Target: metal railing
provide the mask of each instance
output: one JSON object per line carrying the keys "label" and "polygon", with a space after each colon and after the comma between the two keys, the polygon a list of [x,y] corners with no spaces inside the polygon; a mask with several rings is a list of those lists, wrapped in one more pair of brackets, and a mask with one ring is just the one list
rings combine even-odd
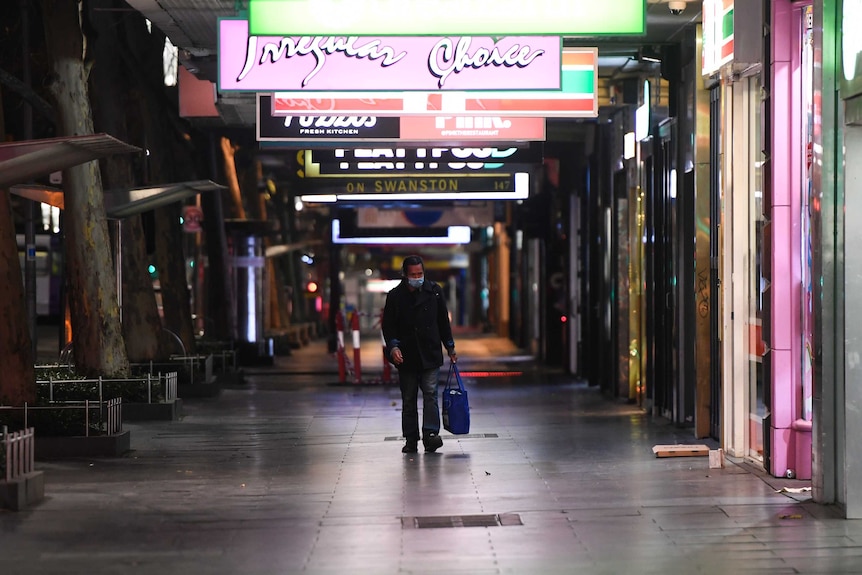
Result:
{"label": "metal railing", "polygon": [[[123,428],[122,413],[122,398],[117,397],[106,401],[98,401],[90,400],[55,402],[51,405],[29,406],[26,402],[23,407],[11,406],[0,406],[0,416],[3,412],[12,413],[22,411],[24,428],[27,429],[31,419],[37,414],[61,411],[83,412],[83,435],[89,437],[91,433],[91,427],[106,435],[115,435],[121,433]],[[96,417],[91,417],[91,411],[95,411]],[[34,424],[34,428],[39,426]]]}
{"label": "metal railing", "polygon": [[7,483],[34,471],[35,437],[35,432],[33,428],[27,428],[21,431],[9,433],[6,426],[2,427],[2,438],[3,452],[5,456],[5,479]]}
{"label": "metal railing", "polygon": [[150,361],[146,363],[131,364],[131,367],[138,367],[146,369],[151,373],[158,370],[165,369],[176,369],[181,366],[189,378],[189,383],[193,384],[200,383],[211,383],[213,380],[214,366],[213,354],[203,355],[180,356],[172,355],[170,361],[162,362]]}
{"label": "metal railing", "polygon": [[177,397],[177,389],[178,375],[176,371],[165,374],[159,373],[155,375],[149,373],[145,376],[134,378],[105,378],[101,377],[92,379],[54,379],[49,375],[47,380],[37,379],[36,385],[48,385],[48,402],[55,402],[55,386],[77,385],[97,384],[97,399],[103,402],[105,395],[105,385],[117,384],[121,386],[125,384],[139,384],[146,385],[147,403],[153,403],[153,397],[158,395],[157,388],[162,388],[165,402],[175,401]]}

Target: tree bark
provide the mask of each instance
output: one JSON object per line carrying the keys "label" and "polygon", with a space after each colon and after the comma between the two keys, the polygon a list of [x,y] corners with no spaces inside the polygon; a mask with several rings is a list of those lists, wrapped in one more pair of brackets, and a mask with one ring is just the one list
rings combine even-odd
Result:
{"label": "tree bark", "polygon": [[[129,367],[120,323],[113,261],[104,206],[102,183],[98,163],[93,161],[64,171],[65,233],[68,282],[74,344],[73,350],[77,371],[88,376],[124,377],[128,374]],[[67,0],[41,0],[47,44],[54,68],[54,75],[49,87],[54,98],[59,121],[58,132],[64,135],[85,135],[94,133],[87,84],[87,69],[84,62],[84,39],[80,25],[78,3]]]}
{"label": "tree bark", "polygon": [[6,405],[21,406],[26,402],[31,404],[35,402],[35,377],[32,344],[27,318],[22,274],[19,259],[9,195],[6,190],[0,190],[0,347],[3,351],[0,355],[0,404]]}
{"label": "tree bark", "polygon": [[[208,266],[206,272],[206,303],[207,317],[212,321],[207,326],[207,335],[221,341],[234,341],[237,337],[237,325],[235,299],[233,288],[233,271],[228,262],[228,254],[227,239],[224,224],[224,213],[222,197],[220,193],[203,194],[201,203],[204,213],[204,228],[206,240]],[[214,136],[210,135],[210,167],[214,181],[218,181],[218,165],[216,147]]]}
{"label": "tree bark", "polygon": [[196,348],[193,324],[191,317],[190,295],[186,273],[186,265],[183,248],[183,233],[180,226],[181,207],[178,202],[156,210],[156,255],[161,291],[164,323],[165,327],[182,339],[186,354],[193,354]]}
{"label": "tree bark", "polygon": [[[91,96],[95,125],[98,131],[108,133],[122,140],[142,145],[145,140],[141,121],[146,95],[135,89],[135,80],[129,76],[129,67],[125,65],[118,47],[129,41],[127,35],[121,33],[123,20],[129,17],[127,13],[110,10],[117,3],[112,0],[91,0],[89,18],[99,36],[92,43],[95,58],[90,80]],[[149,263],[146,251],[146,240],[140,215],[135,215],[121,221],[122,314],[121,321],[128,358],[134,362],[164,359],[169,353],[164,343],[160,346],[161,319],[158,312],[152,280],[147,270]],[[140,175],[137,166],[130,155],[117,155],[106,158],[102,165],[102,175],[107,188],[115,190],[127,189],[140,185]]]}
{"label": "tree bark", "polygon": [[[0,375],[0,404],[4,405],[21,406],[25,403],[34,403],[36,394],[35,385],[34,360],[25,302],[23,280],[19,259],[15,230],[9,194],[6,190],[0,190],[0,351]],[[5,127],[0,113],[0,139],[5,139]],[[0,110],[2,110],[2,92],[0,92]]]}
{"label": "tree bark", "polygon": [[[199,179],[191,152],[189,128],[178,116],[177,108],[171,105],[166,95],[168,89],[164,86],[163,53],[165,36],[154,27],[149,32],[139,14],[132,17],[122,16],[120,32],[126,41],[118,46],[126,69],[132,71],[132,77],[136,84],[138,98],[141,103],[139,116],[142,129],[142,144],[148,151],[147,161],[142,170],[143,184],[167,184],[182,181]],[[186,264],[184,250],[185,238],[180,224],[181,204],[177,203],[155,210],[155,258],[159,276],[163,310],[163,326],[181,338],[186,353],[193,354],[196,346],[190,297],[186,275]],[[162,338],[162,342],[170,344],[171,351],[180,352],[173,338]]]}

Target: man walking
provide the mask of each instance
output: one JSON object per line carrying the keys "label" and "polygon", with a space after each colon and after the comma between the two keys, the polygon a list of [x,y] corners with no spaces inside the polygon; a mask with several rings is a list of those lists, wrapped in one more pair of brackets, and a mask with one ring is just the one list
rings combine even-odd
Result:
{"label": "man walking", "polygon": [[406,440],[402,453],[417,453],[420,436],[417,402],[420,388],[423,396],[422,439],[426,452],[434,452],[444,444],[439,434],[440,426],[440,412],[437,393],[439,370],[443,363],[441,343],[445,347],[452,363],[457,361],[447,307],[440,286],[433,282],[425,279],[424,263],[418,255],[411,255],[404,259],[401,270],[402,282],[388,293],[384,309],[382,328],[390,360],[398,368],[402,401],[402,433]]}

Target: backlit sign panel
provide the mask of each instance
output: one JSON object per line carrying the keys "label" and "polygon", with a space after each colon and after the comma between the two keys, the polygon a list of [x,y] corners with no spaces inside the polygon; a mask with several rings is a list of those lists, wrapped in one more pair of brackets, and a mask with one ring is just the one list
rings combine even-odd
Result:
{"label": "backlit sign panel", "polygon": [[257,94],[257,140],[263,142],[399,142],[495,142],[544,141],[546,134],[546,119],[537,117],[447,116],[413,116],[397,117],[317,115],[272,116],[272,96],[268,94]]}
{"label": "backlit sign panel", "polygon": [[255,35],[406,36],[433,35],[483,35],[494,36],[517,35],[552,35],[563,36],[586,35],[641,35],[645,33],[645,0],[536,0],[526,3],[520,0],[249,0],[250,32]]}
{"label": "backlit sign panel", "polygon": [[598,116],[597,83],[597,48],[565,48],[563,53],[562,88],[558,91],[464,92],[373,92],[351,93],[316,92],[274,92],[272,115],[371,115],[375,116],[432,115],[554,117],[594,117]]}
{"label": "backlit sign panel", "polygon": [[860,21],[862,21],[862,0],[843,0],[841,29],[842,45],[842,52],[841,59],[843,72],[840,78],[840,90],[842,98],[847,99],[862,93],[862,35],[858,30]]}
{"label": "backlit sign panel", "polygon": [[332,243],[337,244],[374,245],[422,245],[469,244],[471,240],[471,228],[467,226],[450,226],[436,230],[430,227],[424,235],[416,236],[414,230],[414,235],[368,235],[346,236],[342,234],[340,219],[332,219]]}
{"label": "backlit sign panel", "polygon": [[703,0],[703,25],[702,72],[706,77],[716,72],[724,65],[734,60],[734,0]]}
{"label": "backlit sign panel", "polygon": [[327,162],[331,163],[344,161],[351,162],[360,162],[364,161],[377,162],[385,161],[396,162],[405,162],[409,164],[422,163],[462,163],[466,162],[519,163],[542,163],[542,148],[540,143],[523,147],[447,147],[443,146],[419,147],[375,147],[371,148],[361,147],[307,150],[307,163]]}
{"label": "backlit sign panel", "polygon": [[537,166],[541,161],[541,151],[535,146],[528,148],[448,148],[444,147],[422,148],[345,148],[304,150],[301,154],[301,165],[300,178],[349,178],[375,176],[421,177],[432,174],[436,177],[498,177],[501,172],[509,174],[519,171],[528,171],[531,167],[530,162]]}
{"label": "backlit sign panel", "polygon": [[561,39],[553,36],[512,36],[497,38],[468,36],[452,37],[417,36],[409,37],[249,36],[247,20],[222,18],[219,22],[219,89],[223,91],[374,91],[483,90],[533,89],[560,90]]}
{"label": "backlit sign panel", "polygon": [[322,178],[301,180],[297,185],[300,200],[304,203],[356,203],[386,201],[390,202],[409,201],[457,201],[526,199],[529,195],[529,172],[519,172],[512,175],[499,175],[492,177],[466,177],[446,175],[431,175],[420,177]]}
{"label": "backlit sign panel", "polygon": [[[413,162],[391,161],[343,161],[341,162],[318,162],[313,165],[319,177],[338,177],[345,178],[368,175],[385,176],[415,176],[436,175],[493,176],[501,173],[510,174],[516,171],[528,170],[532,166],[525,164],[512,164],[500,162]],[[307,155],[312,152],[306,151]]]}

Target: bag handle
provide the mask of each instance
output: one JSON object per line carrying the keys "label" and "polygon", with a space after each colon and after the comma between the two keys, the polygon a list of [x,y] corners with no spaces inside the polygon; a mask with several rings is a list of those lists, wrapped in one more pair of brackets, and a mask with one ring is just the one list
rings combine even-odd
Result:
{"label": "bag handle", "polygon": [[460,372],[455,362],[451,362],[449,370],[445,389],[449,389],[455,386],[451,386],[452,377],[453,373],[455,376],[455,380],[459,389],[463,392],[464,388]]}

